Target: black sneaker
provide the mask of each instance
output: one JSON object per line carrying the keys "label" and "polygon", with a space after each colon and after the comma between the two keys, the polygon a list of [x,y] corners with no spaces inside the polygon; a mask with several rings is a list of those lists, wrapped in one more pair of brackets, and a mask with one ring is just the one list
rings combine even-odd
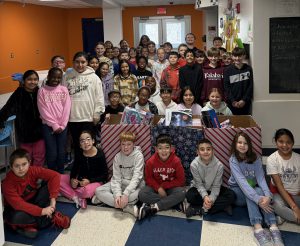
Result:
{"label": "black sneaker", "polygon": [[200,215],[202,215],[202,211],[201,208],[198,208],[190,205],[186,210],[186,212],[185,213],[187,218],[189,218],[193,216]]}
{"label": "black sneaker", "polygon": [[152,206],[145,203],[143,203],[143,204],[139,210],[139,215],[138,219],[141,220],[144,218],[152,216],[156,214],[157,213],[157,209],[153,207],[150,207]]}
{"label": "black sneaker", "polygon": [[185,213],[186,211],[186,205],[184,201],[172,207],[172,209],[173,209],[179,212]]}
{"label": "black sneaker", "polygon": [[134,216],[139,219],[139,216],[141,208],[143,205],[143,203],[139,201],[134,205],[133,210]]}

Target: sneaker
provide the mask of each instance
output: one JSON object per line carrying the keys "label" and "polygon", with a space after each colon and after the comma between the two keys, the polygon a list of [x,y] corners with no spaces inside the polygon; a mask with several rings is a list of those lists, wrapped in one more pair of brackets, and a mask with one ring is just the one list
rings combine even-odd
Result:
{"label": "sneaker", "polygon": [[54,213],[52,219],[53,224],[59,228],[66,229],[70,227],[71,220],[68,216],[64,215],[61,213],[57,211],[55,212]]}
{"label": "sneaker", "polygon": [[153,207],[150,207],[152,206],[145,203],[143,203],[143,204],[139,210],[139,215],[138,219],[141,220],[144,218],[152,216],[156,214],[157,213],[157,209]]}
{"label": "sneaker", "polygon": [[33,239],[37,237],[38,233],[38,231],[35,227],[29,226],[27,227],[21,228],[17,228],[16,231],[18,233],[21,235],[26,237],[29,238]]}
{"label": "sneaker", "polygon": [[187,218],[189,218],[193,216],[200,215],[202,215],[201,210],[201,209],[190,205],[186,210],[186,211],[185,213]]}
{"label": "sneaker", "polygon": [[270,229],[271,238],[272,238],[274,245],[275,246],[284,246],[283,240],[282,239],[281,234],[279,230],[280,229]]}
{"label": "sneaker", "polygon": [[282,225],[286,220],[279,216],[276,216],[276,219],[277,225]]}
{"label": "sneaker", "polygon": [[140,210],[143,205],[144,204],[139,201],[134,205],[133,210],[133,214],[136,218],[140,218],[139,217]]}
{"label": "sneaker", "polygon": [[79,205],[82,209],[86,209],[87,207],[87,200],[84,198],[79,198]]}
{"label": "sneaker", "polygon": [[91,200],[91,203],[95,205],[103,203],[95,196],[97,195],[94,195]]}
{"label": "sneaker", "polygon": [[270,233],[263,229],[258,232],[254,232],[254,237],[256,242],[258,246],[273,246],[272,237],[271,239]]}
{"label": "sneaker", "polygon": [[186,204],[183,200],[183,202],[179,203],[177,206],[176,210],[179,212],[186,213]]}

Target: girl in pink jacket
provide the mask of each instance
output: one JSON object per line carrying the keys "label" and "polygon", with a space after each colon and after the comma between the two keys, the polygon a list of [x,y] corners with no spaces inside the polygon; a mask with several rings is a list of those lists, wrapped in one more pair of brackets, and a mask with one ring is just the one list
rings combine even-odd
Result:
{"label": "girl in pink jacket", "polygon": [[48,73],[46,85],[39,89],[38,96],[38,107],[42,121],[43,125],[43,134],[46,145],[46,157],[48,168],[63,173],[64,171],[65,148],[67,137],[67,124],[69,119],[71,104],[69,93],[67,88],[61,85],[62,77],[63,73],[61,69],[57,68],[51,68]]}

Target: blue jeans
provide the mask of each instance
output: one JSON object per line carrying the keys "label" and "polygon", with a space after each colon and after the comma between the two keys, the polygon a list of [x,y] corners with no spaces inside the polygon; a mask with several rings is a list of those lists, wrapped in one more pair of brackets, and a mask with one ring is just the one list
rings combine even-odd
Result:
{"label": "blue jeans", "polygon": [[[233,186],[235,187],[230,187],[231,191],[232,189],[236,195],[236,198],[235,205],[239,206],[243,206],[247,205],[248,212],[250,220],[251,225],[260,224],[262,224],[263,219],[262,217],[262,213],[266,224],[269,226],[272,224],[276,224],[276,219],[274,213],[267,213],[262,209],[260,209],[259,205],[245,196],[241,189],[239,187]],[[260,195],[260,196],[264,196],[264,194],[261,188],[257,187],[253,188],[255,189],[256,193]]]}
{"label": "blue jeans", "polygon": [[46,146],[46,156],[47,164],[48,168],[59,172],[60,173],[64,173],[65,151],[66,142],[67,138],[67,128],[64,129],[61,133],[57,134],[53,134],[53,129],[47,125],[43,123],[43,134]]}

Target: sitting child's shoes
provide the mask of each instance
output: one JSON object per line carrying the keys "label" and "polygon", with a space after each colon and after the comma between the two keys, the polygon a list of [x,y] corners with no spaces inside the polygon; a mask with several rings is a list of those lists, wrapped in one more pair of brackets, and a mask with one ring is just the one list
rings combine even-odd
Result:
{"label": "sitting child's shoes", "polygon": [[53,213],[52,220],[53,224],[59,228],[66,229],[70,227],[71,220],[70,217],[67,216],[57,211]]}
{"label": "sitting child's shoes", "polygon": [[157,213],[157,209],[153,207],[150,205],[144,203],[141,207],[139,211],[139,215],[138,219],[141,220],[144,218],[152,216],[156,214]]}
{"label": "sitting child's shoes", "polygon": [[87,200],[83,198],[79,198],[79,205],[82,209],[86,209],[87,207]]}
{"label": "sitting child's shoes", "polygon": [[254,234],[255,240],[258,246],[273,246],[272,237],[271,239],[270,233],[263,229],[258,232],[254,232]]}
{"label": "sitting child's shoes", "polygon": [[185,213],[187,218],[189,218],[193,216],[200,215],[202,215],[201,210],[200,208],[197,208],[190,205],[186,210],[186,211]]}
{"label": "sitting child's shoes", "polygon": [[282,239],[281,234],[279,230],[280,229],[275,228],[277,229],[270,229],[271,238],[272,238],[274,245],[275,246],[284,246],[283,240]]}
{"label": "sitting child's shoes", "polygon": [[33,239],[37,237],[38,233],[38,231],[35,227],[31,226],[29,226],[22,228],[17,228],[16,230],[18,234],[19,232],[19,234],[28,238],[29,238]]}

